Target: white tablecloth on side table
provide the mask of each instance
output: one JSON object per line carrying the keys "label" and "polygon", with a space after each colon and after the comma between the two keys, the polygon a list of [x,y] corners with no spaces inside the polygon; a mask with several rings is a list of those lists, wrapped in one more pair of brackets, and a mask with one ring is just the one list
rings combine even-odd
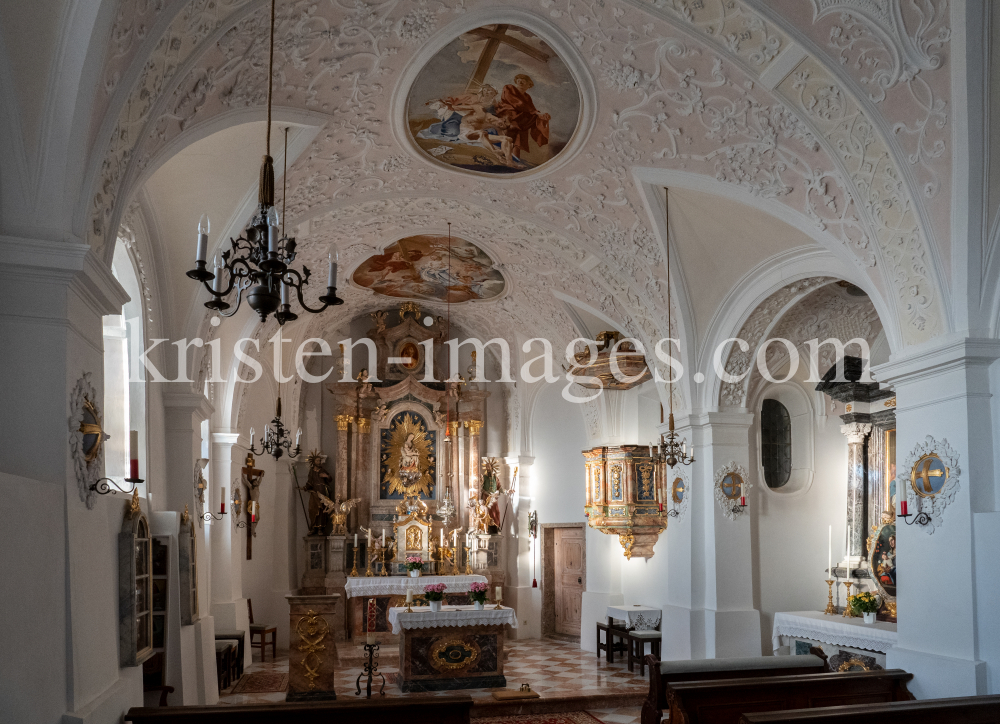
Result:
{"label": "white tablecloth on side table", "polygon": [[780,636],[786,636],[817,641],[825,643],[885,653],[897,643],[897,624],[886,622],[877,622],[873,624],[865,624],[861,618],[844,617],[840,614],[831,616],[812,611],[780,612],[774,615],[772,638],[772,647],[776,652],[780,647]]}
{"label": "white tablecloth on side table", "polygon": [[408,590],[412,590],[416,596],[423,594],[425,586],[433,584],[444,583],[447,587],[444,594],[469,592],[471,583],[478,582],[487,583],[486,576],[474,574],[473,575],[431,576],[410,577],[396,576],[348,577],[345,587],[347,598],[370,596],[405,595]]}
{"label": "white tablecloth on side table", "polygon": [[607,607],[607,617],[625,621],[629,629],[640,630],[656,630],[659,626],[663,609],[640,605],[619,605]]}
{"label": "white tablecloth on side table", "polygon": [[473,606],[443,606],[441,612],[432,612],[429,607],[421,606],[408,613],[405,607],[391,607],[388,612],[387,621],[391,625],[393,634],[399,634],[402,630],[449,627],[459,627],[481,625],[509,625],[513,628],[517,629],[517,619],[513,608],[505,607],[498,610],[494,608],[494,604],[487,604],[486,608],[477,611]]}

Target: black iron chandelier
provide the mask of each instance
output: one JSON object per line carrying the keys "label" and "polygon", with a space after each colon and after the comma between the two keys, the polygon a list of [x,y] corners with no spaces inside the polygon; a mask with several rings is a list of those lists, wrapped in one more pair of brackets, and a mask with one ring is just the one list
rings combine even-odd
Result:
{"label": "black iron chandelier", "polygon": [[249,452],[255,455],[270,454],[276,461],[287,452],[289,458],[296,458],[301,452],[300,444],[301,428],[296,433],[293,450],[293,445],[289,429],[285,427],[281,419],[281,398],[278,396],[276,403],[276,413],[270,424],[266,425],[260,449],[255,448],[254,431],[251,427]]}
{"label": "black iron chandelier", "polygon": [[[689,454],[686,441],[680,439],[675,429],[674,417],[672,409],[673,395],[673,370],[668,379],[668,431],[660,435],[659,446],[655,453],[657,461],[665,464],[672,469],[678,464],[689,465],[695,461],[693,446]],[[669,191],[665,188],[666,240],[667,296],[668,318],[668,335],[672,333],[670,264],[669,227]],[[651,457],[654,453],[653,446],[650,446]]]}
{"label": "black iron chandelier", "polygon": [[[328,266],[327,293],[319,297],[322,307],[310,308],[303,299],[303,288],[309,283],[310,270],[303,265],[301,272],[288,266],[296,259],[296,241],[279,230],[279,218],[274,202],[274,178],[273,159],[270,154],[275,15],[275,0],[271,4],[267,100],[266,149],[260,172],[257,212],[241,237],[231,240],[231,248],[222,253],[222,264],[216,259],[213,272],[206,267],[209,225],[205,216],[199,224],[195,268],[187,272],[187,276],[202,283],[213,297],[204,306],[226,317],[234,315],[239,309],[243,296],[263,322],[273,313],[280,326],[299,317],[291,309],[290,298],[293,292],[303,310],[318,314],[328,307],[344,303],[336,294],[337,260],[334,253],[329,257]],[[236,295],[234,305],[225,300],[235,290]],[[287,132],[286,128],[285,148],[287,160]]]}

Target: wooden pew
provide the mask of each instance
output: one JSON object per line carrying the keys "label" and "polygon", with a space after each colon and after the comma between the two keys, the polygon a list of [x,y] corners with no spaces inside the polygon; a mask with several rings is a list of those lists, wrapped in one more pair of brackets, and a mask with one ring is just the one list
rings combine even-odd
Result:
{"label": "wooden pew", "polygon": [[402,722],[432,721],[436,724],[470,724],[470,711],[474,701],[469,694],[441,696],[415,696],[397,699],[356,699],[353,695],[333,701],[284,703],[265,705],[215,706],[176,706],[157,708],[136,707],[129,710],[123,719],[134,724],[329,724],[333,722],[375,724],[398,724]]}
{"label": "wooden pew", "polygon": [[943,722],[967,724],[994,724],[1000,720],[1000,695],[967,697],[854,705],[747,714],[741,715],[740,724],[938,724]]}
{"label": "wooden pew", "polygon": [[811,647],[809,656],[778,656],[672,661],[659,661],[652,655],[647,655],[645,660],[650,672],[650,689],[641,711],[641,724],[661,724],[663,710],[667,709],[667,686],[670,681],[680,682],[743,678],[750,676],[763,677],[820,673],[829,671],[826,654],[819,647]]}
{"label": "wooden pew", "polygon": [[906,688],[906,682],[912,679],[912,674],[897,669],[890,670],[811,674],[807,675],[772,677],[759,677],[713,681],[673,682],[668,684],[667,698],[669,709],[670,724],[738,724],[742,715],[754,713],[860,704],[872,704],[913,700],[913,696]]}

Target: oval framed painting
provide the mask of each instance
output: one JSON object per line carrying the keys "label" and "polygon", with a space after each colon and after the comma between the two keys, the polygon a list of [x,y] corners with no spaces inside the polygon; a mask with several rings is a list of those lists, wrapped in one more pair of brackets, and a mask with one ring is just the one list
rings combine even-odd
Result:
{"label": "oval framed painting", "polygon": [[579,88],[567,65],[541,37],[522,27],[503,23],[483,26],[462,33],[433,56],[419,72],[410,89],[406,107],[408,132],[419,149],[433,160],[457,169],[496,175],[513,175],[537,169],[558,156],[566,147],[579,126],[582,102]]}

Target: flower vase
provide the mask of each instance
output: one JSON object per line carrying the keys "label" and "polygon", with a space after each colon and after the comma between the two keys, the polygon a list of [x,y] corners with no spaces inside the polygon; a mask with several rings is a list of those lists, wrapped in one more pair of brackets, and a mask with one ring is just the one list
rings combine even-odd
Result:
{"label": "flower vase", "polygon": [[412,577],[417,578],[415,577],[420,577],[421,573],[421,569],[411,569],[409,572],[409,576]]}
{"label": "flower vase", "polygon": [[863,619],[865,624],[874,624],[876,620],[876,612],[863,612]]}
{"label": "flower vase", "polygon": [[429,605],[432,612],[440,612],[442,608],[442,603],[441,599],[436,601],[429,601]]}
{"label": "flower vase", "polygon": [[474,608],[476,610],[483,610],[484,608],[484,603],[478,600],[473,602]]}

